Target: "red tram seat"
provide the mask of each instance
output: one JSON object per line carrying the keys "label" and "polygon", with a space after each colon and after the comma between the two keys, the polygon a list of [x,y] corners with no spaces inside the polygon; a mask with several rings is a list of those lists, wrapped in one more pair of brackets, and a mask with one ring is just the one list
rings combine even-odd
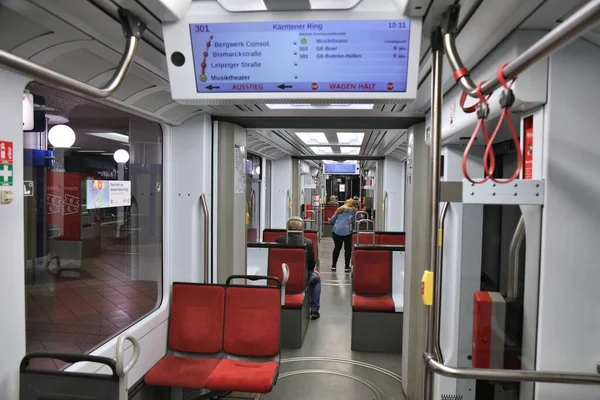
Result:
{"label": "red tram seat", "polygon": [[404,232],[378,232],[377,244],[384,245],[405,246],[405,239],[406,237]]}
{"label": "red tram seat", "polygon": [[272,229],[265,229],[263,232],[263,242],[270,242],[272,243],[276,241],[277,237],[281,236],[282,234],[285,235],[285,230],[281,229],[282,230],[276,229],[278,230]]}
{"label": "red tram seat", "polygon": [[305,262],[306,254],[306,249],[301,247],[296,248],[290,247],[273,247],[269,249],[269,256],[268,275],[283,279],[283,275],[281,267],[282,263],[287,263],[289,270],[289,277],[286,286],[286,290],[285,303],[282,308],[289,309],[301,309],[304,300],[306,288],[306,266]]}
{"label": "red tram seat", "polygon": [[174,283],[170,317],[168,346],[170,351],[184,352],[186,356],[165,355],[144,377],[147,385],[199,389],[209,389],[213,391],[232,391],[264,394],[270,392],[278,377],[279,361],[280,309],[281,287],[230,285],[232,278],[262,279],[266,277],[231,276],[225,285]]}
{"label": "red tram seat", "polygon": [[370,250],[357,248],[354,253],[354,267],[352,287],[353,289],[352,304],[353,310],[360,311],[385,311],[394,312],[395,306],[391,296],[392,280],[392,261],[391,252],[386,250]]}
{"label": "red tram seat", "polygon": [[192,358],[170,355],[163,357],[145,376],[145,381],[148,385],[157,386],[183,387],[194,389],[200,389],[205,387],[209,376],[219,362],[216,355],[221,351],[223,342],[222,329],[224,316],[225,298],[225,290],[224,286],[174,283],[172,296],[168,346],[169,350],[207,356],[203,358]]}
{"label": "red tram seat", "polygon": [[[263,242],[267,243],[271,242],[275,242],[278,237],[286,234],[286,229],[264,229],[263,232]],[[315,263],[319,264],[318,253],[318,240],[317,231],[313,230],[305,230],[304,235],[307,239],[311,240],[313,244]]]}
{"label": "red tram seat", "polygon": [[279,362],[280,302],[280,289],[271,287],[229,286],[227,290],[225,313],[224,338],[224,352],[238,357],[255,358],[272,358],[272,361],[243,361],[228,359],[222,360],[208,378],[206,388],[215,391],[232,391],[256,393],[268,393],[274,385],[278,374]]}
{"label": "red tram seat", "polygon": [[303,235],[313,243],[313,251],[315,262],[318,266],[319,263],[318,252],[318,247],[319,243],[318,239],[317,232],[312,230],[306,230]]}

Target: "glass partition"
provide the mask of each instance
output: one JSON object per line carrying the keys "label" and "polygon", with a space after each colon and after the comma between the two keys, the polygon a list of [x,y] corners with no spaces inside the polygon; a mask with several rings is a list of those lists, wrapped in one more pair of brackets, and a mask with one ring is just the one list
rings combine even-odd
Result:
{"label": "glass partition", "polygon": [[[27,88],[34,94],[36,125],[31,132],[24,132],[24,179],[33,189],[25,198],[25,238],[26,332],[27,351],[88,353],[159,307],[162,296],[162,132],[159,125],[105,106],[36,84],[32,84]],[[35,360],[37,367],[52,369],[64,367],[63,362],[50,360]]]}

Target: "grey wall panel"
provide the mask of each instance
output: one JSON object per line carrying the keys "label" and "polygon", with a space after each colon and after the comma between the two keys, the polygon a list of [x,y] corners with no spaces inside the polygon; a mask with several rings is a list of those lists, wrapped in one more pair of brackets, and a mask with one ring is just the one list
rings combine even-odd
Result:
{"label": "grey wall panel", "polygon": [[429,241],[419,240],[425,237],[431,237],[428,233],[429,225],[425,223],[429,209],[426,201],[428,186],[421,183],[427,181],[430,173],[430,165],[428,161],[429,150],[425,142],[425,124],[419,124],[409,128],[409,143],[407,181],[406,189],[407,195],[405,220],[406,224],[406,263],[404,292],[405,296],[403,338],[402,381],[403,388],[408,398],[413,399],[419,399],[423,396],[422,392],[424,377],[423,353],[425,342],[425,325],[426,311],[421,299],[420,283],[424,269],[428,267],[425,263],[428,257],[429,249]]}
{"label": "grey wall panel", "polygon": [[[224,283],[229,275],[236,274],[244,274],[246,270],[246,227],[245,223],[246,207],[246,191],[245,161],[242,166],[242,170],[236,172],[236,152],[241,152],[245,160],[246,133],[245,129],[239,126],[224,122],[219,122],[216,139],[217,143],[216,150],[217,166],[215,186],[218,193],[217,208],[218,218],[215,222],[217,245],[217,282]],[[243,176],[243,182],[238,182],[241,173]]]}

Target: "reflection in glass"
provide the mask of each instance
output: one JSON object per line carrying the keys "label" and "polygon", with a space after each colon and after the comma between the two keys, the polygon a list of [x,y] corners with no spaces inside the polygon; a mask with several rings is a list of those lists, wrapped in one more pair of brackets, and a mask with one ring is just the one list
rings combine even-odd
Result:
{"label": "reflection in glass", "polygon": [[[37,124],[31,132],[24,132],[24,180],[33,182],[34,195],[25,198],[25,278],[27,291],[26,306],[26,331],[27,351],[82,353],[90,352],[158,307],[162,296],[162,194],[160,190],[162,178],[162,133],[159,125],[37,84],[28,86],[34,97]],[[60,121],[75,132],[75,143],[69,148],[58,148],[49,143],[47,133],[54,121]],[[54,369],[64,367],[64,362],[48,360],[36,360],[41,368]],[[114,160],[125,152],[128,159]]]}

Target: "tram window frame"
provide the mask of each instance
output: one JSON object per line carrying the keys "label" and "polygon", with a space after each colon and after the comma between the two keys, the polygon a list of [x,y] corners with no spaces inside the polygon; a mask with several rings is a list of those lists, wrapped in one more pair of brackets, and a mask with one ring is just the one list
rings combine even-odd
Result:
{"label": "tram window frame", "polygon": [[[52,148],[55,159],[43,165],[24,163],[24,179],[36,179],[36,198],[25,204],[25,262],[24,280],[27,302],[26,314],[27,326],[26,333],[27,351],[48,352],[90,353],[141,321],[160,308],[165,298],[164,283],[164,227],[165,197],[161,186],[164,179],[164,132],[161,124],[124,111],[109,104],[91,101],[32,82],[28,87],[31,92],[45,97],[46,106],[52,107],[52,103],[66,106],[77,140],[71,149],[53,149],[45,131],[24,134],[24,152],[32,159],[31,154]],[[47,226],[57,218],[66,226],[65,214],[50,218],[48,188],[51,174],[62,175],[62,185],[66,187],[65,174],[75,174],[79,183],[77,193],[78,199],[77,222],[79,235],[73,242],[83,249],[88,233],[82,230],[89,225],[96,225],[93,238],[98,243],[92,252],[82,250],[76,254],[63,254],[63,267],[74,261],[80,272],[68,273],[73,279],[53,276],[42,267],[52,255],[48,245]],[[84,203],[87,180],[109,181],[116,180],[130,181],[131,206],[91,209],[100,219],[93,219]],[[126,142],[117,143],[116,139],[88,137],[90,132],[124,132],[128,138]],[[80,143],[106,143],[107,152],[100,155],[77,148]],[[126,164],[116,163],[111,146],[127,149],[131,154]],[[59,361],[45,360],[43,365],[35,366],[44,369],[64,369],[67,365]],[[114,213],[114,220],[105,227],[105,216]],[[42,148],[32,146],[32,138],[43,144]],[[95,130],[86,128],[87,111],[91,116],[88,124]],[[105,113],[109,118],[98,117],[94,112]],[[113,163],[115,168],[103,170],[104,166]],[[76,107],[88,107],[78,115]],[[31,273],[39,275],[36,282],[30,278]],[[69,246],[63,237],[62,247]]]}

